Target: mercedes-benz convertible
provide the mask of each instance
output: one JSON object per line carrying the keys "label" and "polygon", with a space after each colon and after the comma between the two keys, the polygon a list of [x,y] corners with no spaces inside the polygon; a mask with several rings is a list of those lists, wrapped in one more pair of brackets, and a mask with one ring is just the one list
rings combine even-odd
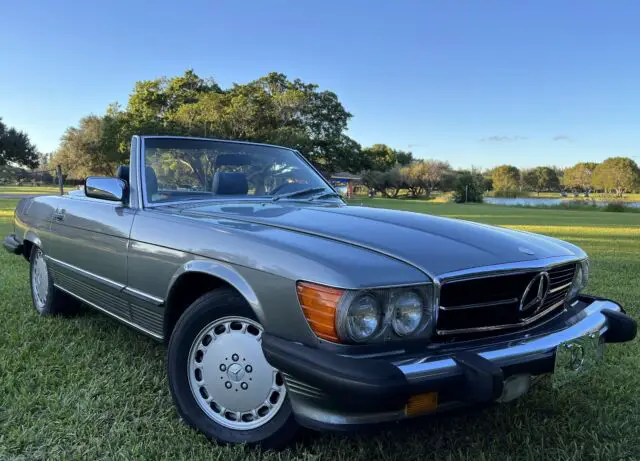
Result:
{"label": "mercedes-benz convertible", "polygon": [[20,200],[15,211],[15,233],[4,238],[5,248],[29,260],[33,305],[39,315],[65,314],[87,305],[167,345],[167,367],[170,390],[179,414],[188,424],[219,442],[281,447],[292,441],[300,425],[315,429],[344,430],[403,419],[467,405],[509,401],[524,395],[539,376],[550,375],[557,387],[594,370],[607,343],[627,342],[636,336],[636,324],[616,302],[582,294],[590,275],[587,255],[575,245],[549,237],[430,215],[347,205],[320,173],[297,151],[270,145],[184,137],[134,136],[129,165],[119,167],[114,177],[87,177],[83,191]]}

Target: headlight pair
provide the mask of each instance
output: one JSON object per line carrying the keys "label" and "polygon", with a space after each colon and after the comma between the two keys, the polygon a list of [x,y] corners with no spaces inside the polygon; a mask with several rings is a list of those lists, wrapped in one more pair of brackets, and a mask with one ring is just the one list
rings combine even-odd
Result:
{"label": "headlight pair", "polygon": [[571,286],[567,295],[567,300],[570,301],[577,297],[580,292],[585,288],[588,282],[590,269],[589,263],[589,259],[584,259],[578,263]]}
{"label": "headlight pair", "polygon": [[[430,337],[434,325],[433,312],[433,287],[429,285],[397,288],[366,290],[340,290],[304,282],[298,282],[298,294],[301,306],[312,329],[319,337],[336,342],[360,343],[393,340],[408,337]],[[326,334],[330,327],[334,327],[330,334]]]}

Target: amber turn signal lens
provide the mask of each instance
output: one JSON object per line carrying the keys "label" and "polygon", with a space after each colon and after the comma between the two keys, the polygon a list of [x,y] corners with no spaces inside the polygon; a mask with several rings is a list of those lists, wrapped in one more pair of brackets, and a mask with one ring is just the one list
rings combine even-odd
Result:
{"label": "amber turn signal lens", "polygon": [[320,338],[334,342],[340,342],[336,329],[335,321],[337,308],[344,291],[342,290],[321,285],[305,282],[298,282],[297,287],[297,292],[299,301],[306,319],[313,332]]}
{"label": "amber turn signal lens", "polygon": [[431,392],[429,393],[419,394],[410,397],[405,408],[405,414],[408,416],[415,416],[436,410],[438,406],[438,392]]}

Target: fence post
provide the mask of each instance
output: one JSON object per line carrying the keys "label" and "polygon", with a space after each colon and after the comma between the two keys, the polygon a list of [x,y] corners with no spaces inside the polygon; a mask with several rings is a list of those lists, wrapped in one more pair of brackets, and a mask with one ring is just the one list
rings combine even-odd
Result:
{"label": "fence post", "polygon": [[59,188],[60,192],[60,196],[64,194],[63,187],[63,183],[62,170],[61,165],[57,165],[56,170],[57,175],[58,179]]}

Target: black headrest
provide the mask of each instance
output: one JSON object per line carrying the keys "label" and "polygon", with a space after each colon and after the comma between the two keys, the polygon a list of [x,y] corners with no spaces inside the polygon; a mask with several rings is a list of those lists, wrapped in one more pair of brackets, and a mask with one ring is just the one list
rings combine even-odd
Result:
{"label": "black headrest", "polygon": [[248,191],[248,183],[246,177],[243,173],[233,172],[215,172],[212,185],[212,192],[217,195],[246,195]]}
{"label": "black headrest", "polygon": [[130,183],[130,171],[129,166],[121,165],[117,167],[116,173],[116,177],[123,180],[128,184]]}
{"label": "black headrest", "polygon": [[153,194],[157,193],[158,187],[157,177],[152,167],[148,166],[145,168],[146,186],[146,192],[149,200]]}

